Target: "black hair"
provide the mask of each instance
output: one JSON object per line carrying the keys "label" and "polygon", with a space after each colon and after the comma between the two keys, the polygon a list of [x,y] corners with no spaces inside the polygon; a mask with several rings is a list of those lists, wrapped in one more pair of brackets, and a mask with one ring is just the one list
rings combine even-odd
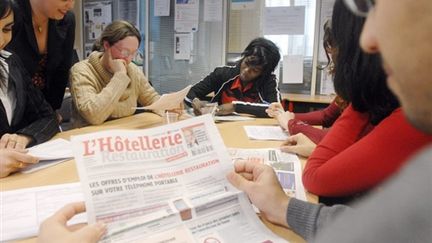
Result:
{"label": "black hair", "polygon": [[356,111],[369,113],[370,117],[370,121],[373,125],[377,124],[399,106],[398,100],[388,88],[386,84],[386,76],[382,66],[381,57],[376,54],[367,54],[362,51],[359,44],[360,37],[365,20],[364,18],[356,16],[348,10],[342,0],[337,0],[333,8],[332,25],[332,32],[334,43],[336,49],[334,82],[335,92],[344,100],[351,103],[353,107]]}
{"label": "black hair", "polygon": [[267,39],[261,37],[252,40],[245,49],[241,55],[242,58],[239,60],[238,65],[240,65],[242,61],[246,58],[248,58],[246,64],[250,66],[259,66],[263,68],[262,76],[266,77],[270,76],[278,64],[280,60],[280,56],[279,49],[273,42]]}
{"label": "black hair", "polygon": [[324,24],[323,27],[324,34],[323,37],[323,49],[327,59],[327,64],[323,66],[318,67],[319,70],[323,70],[328,67],[329,67],[332,61],[328,53],[329,48],[330,49],[334,49],[334,45],[332,37],[331,23],[331,19],[327,19]]}
{"label": "black hair", "polygon": [[[0,0],[0,19],[6,18],[7,17],[12,13],[13,13],[14,2],[11,0]],[[2,86],[7,82],[5,74],[6,70],[6,69],[2,63],[0,63],[0,87],[4,87]]]}

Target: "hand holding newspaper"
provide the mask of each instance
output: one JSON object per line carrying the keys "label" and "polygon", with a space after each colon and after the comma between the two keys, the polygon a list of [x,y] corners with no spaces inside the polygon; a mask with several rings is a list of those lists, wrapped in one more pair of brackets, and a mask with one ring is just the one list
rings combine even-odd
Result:
{"label": "hand holding newspaper", "polygon": [[108,231],[102,242],[186,242],[224,242],[286,242],[265,227],[256,216],[246,195],[232,187],[226,179],[226,174],[233,169],[230,157],[210,114],[163,126],[144,130],[114,130],[72,137],[73,149],[84,194],[89,224],[101,220],[107,224]]}

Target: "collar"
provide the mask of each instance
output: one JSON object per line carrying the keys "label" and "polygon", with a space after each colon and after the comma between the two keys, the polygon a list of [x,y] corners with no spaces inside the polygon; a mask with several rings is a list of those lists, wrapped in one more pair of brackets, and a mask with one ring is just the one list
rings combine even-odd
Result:
{"label": "collar", "polygon": [[230,88],[232,90],[238,89],[243,93],[251,89],[252,88],[254,83],[253,82],[249,82],[245,87],[242,87],[242,83],[241,82],[240,77],[237,77],[234,81]]}

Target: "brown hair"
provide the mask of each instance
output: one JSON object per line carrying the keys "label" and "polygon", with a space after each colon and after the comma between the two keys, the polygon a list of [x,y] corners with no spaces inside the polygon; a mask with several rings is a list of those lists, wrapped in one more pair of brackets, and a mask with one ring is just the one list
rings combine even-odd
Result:
{"label": "brown hair", "polygon": [[103,43],[106,41],[112,46],[119,41],[129,36],[137,37],[139,44],[141,41],[141,36],[139,30],[135,26],[128,22],[123,20],[115,20],[105,27],[105,28],[100,36],[95,42],[92,48],[92,51],[104,51]]}

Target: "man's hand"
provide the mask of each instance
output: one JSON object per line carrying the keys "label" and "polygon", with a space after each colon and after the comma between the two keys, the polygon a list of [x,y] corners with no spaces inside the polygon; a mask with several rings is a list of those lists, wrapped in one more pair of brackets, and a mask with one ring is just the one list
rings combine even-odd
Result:
{"label": "man's hand", "polygon": [[305,157],[309,157],[317,146],[315,143],[302,133],[300,133],[289,137],[280,147],[281,151],[286,152],[295,153],[301,156]]}
{"label": "man's hand", "polygon": [[26,150],[4,149],[0,149],[0,178],[2,178],[7,176],[11,173],[27,167],[28,166],[39,162],[39,159],[30,155],[26,154]]}
{"label": "man's hand", "polygon": [[4,148],[11,149],[25,149],[27,146],[32,140],[30,137],[24,135],[12,134],[7,133],[3,135],[0,140],[0,149],[6,149]]}
{"label": "man's hand", "polygon": [[46,219],[41,225],[39,230],[38,243],[59,242],[74,243],[72,242],[89,243],[98,242],[105,233],[106,231],[106,226],[102,223],[98,223],[91,225],[81,225],[73,227],[67,226],[67,221],[77,214],[81,213],[85,211],[85,205],[84,202],[72,203],[67,205],[58,211],[52,216]]}
{"label": "man's hand", "polygon": [[290,198],[286,195],[281,186],[273,169],[270,167],[261,163],[257,163],[245,161],[236,161],[234,164],[235,171],[228,174],[227,177],[231,184],[240,190],[244,191],[249,197],[252,202],[261,212],[263,216],[271,222],[288,227],[286,220],[286,216],[288,205]]}

